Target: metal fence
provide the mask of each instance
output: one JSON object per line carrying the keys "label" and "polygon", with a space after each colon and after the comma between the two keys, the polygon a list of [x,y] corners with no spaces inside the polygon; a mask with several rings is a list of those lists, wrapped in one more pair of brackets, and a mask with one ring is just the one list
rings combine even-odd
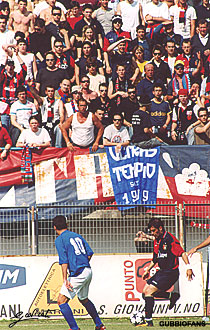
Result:
{"label": "metal fence", "polygon": [[151,244],[147,242],[135,242],[136,233],[140,230],[146,232],[149,220],[154,216],[161,218],[164,222],[167,229],[174,235],[179,236],[178,213],[178,209],[176,204],[168,204],[148,205],[146,208],[144,204],[128,210],[119,211],[116,205],[101,204],[99,205],[76,205],[42,206],[38,205],[30,209],[26,208],[4,209],[0,208],[0,222],[1,230],[0,255],[16,255],[39,254],[57,254],[54,244],[56,234],[52,226],[52,221],[53,217],[59,214],[66,216],[69,229],[82,235],[89,243],[95,253],[120,253],[151,252],[152,248]]}

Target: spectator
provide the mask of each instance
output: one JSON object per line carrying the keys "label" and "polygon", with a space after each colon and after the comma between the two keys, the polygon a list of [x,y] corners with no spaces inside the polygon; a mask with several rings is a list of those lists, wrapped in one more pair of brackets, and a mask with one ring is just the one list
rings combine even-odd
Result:
{"label": "spectator", "polygon": [[[55,6],[56,5],[56,1],[54,0],[46,0],[46,1],[48,5],[48,7],[47,8],[42,10],[40,13],[40,18],[44,19],[46,25],[47,25],[51,22],[52,22],[53,19],[52,10]],[[61,21],[65,21],[65,15],[63,10],[61,8]]]}
{"label": "spectator", "polygon": [[[112,72],[112,69],[111,69],[108,57],[107,49],[110,45],[118,40],[118,38],[123,37],[127,39],[131,39],[130,33],[122,30],[122,17],[119,15],[114,15],[112,19],[112,30],[107,34],[106,35],[104,39],[104,45],[103,49],[104,53],[104,57],[106,68],[106,72],[109,76]],[[127,52],[128,45],[126,42],[126,50]],[[113,50],[117,50],[117,47],[116,49]]]}
{"label": "spectator", "polygon": [[6,1],[2,1],[0,4],[0,11],[2,15],[6,17],[7,21],[9,19],[10,15],[10,6],[8,2]]}
{"label": "spectator", "polygon": [[15,32],[20,31],[24,33],[26,38],[29,34],[29,27],[31,32],[34,32],[34,24],[35,18],[33,14],[27,10],[27,0],[18,0],[18,8],[13,11],[10,15],[8,26],[8,29],[13,31]]}
{"label": "spectator", "polygon": [[[68,118],[61,127],[61,130],[66,143],[67,147],[70,151],[75,151],[74,146],[82,148],[87,148],[91,146],[94,153],[98,149],[100,138],[102,137],[104,129],[102,124],[96,116],[90,112],[87,111],[87,101],[83,99],[79,99],[78,109],[79,111]],[[98,129],[98,134],[94,141],[94,129],[95,125]],[[72,128],[71,141],[69,140],[68,131],[70,127]]]}
{"label": "spectator", "polygon": [[39,17],[42,10],[46,9],[50,7],[49,2],[51,2],[51,7],[56,6],[60,7],[64,13],[65,15],[67,12],[67,11],[64,5],[60,2],[53,0],[46,1],[44,0],[45,1],[40,1],[36,6],[33,12],[36,17]]}
{"label": "spectator", "polygon": [[7,24],[7,19],[5,16],[1,15],[0,16],[0,65],[5,64],[6,59],[6,55],[3,46],[8,45],[13,45],[15,44],[14,35],[15,35],[13,31],[8,30],[6,26]]}
{"label": "spectator", "polygon": [[208,116],[208,112],[206,108],[200,108],[198,111],[198,117],[200,121],[200,124],[196,126],[194,130],[195,134],[195,144],[198,145],[209,145],[210,143],[210,122]]}
{"label": "spectator", "polygon": [[65,120],[69,117],[74,113],[75,113],[79,111],[78,107],[78,103],[80,99],[82,96],[81,87],[79,86],[73,86],[71,92],[71,96],[72,96],[70,101],[66,103],[65,102],[64,108],[66,111],[65,115],[64,113]]}
{"label": "spectator", "polygon": [[198,22],[198,32],[192,39],[192,53],[196,55],[198,53],[196,52],[201,52],[202,57],[203,56],[204,61],[204,65],[207,59],[210,54],[210,39],[208,23],[206,20],[203,19]]}
{"label": "spectator", "polygon": [[55,40],[53,50],[57,58],[55,66],[63,70],[66,70],[67,77],[73,82],[75,79],[74,71],[75,65],[74,59],[73,58],[68,51],[64,51],[64,46],[61,40]]}
{"label": "spectator", "polygon": [[88,72],[87,76],[89,77],[90,81],[90,89],[98,94],[99,94],[99,85],[106,82],[105,76],[98,73],[97,70],[97,60],[94,58],[90,58],[92,57],[88,58],[86,63],[87,65]]}
{"label": "spectator", "polygon": [[[132,53],[128,52],[125,51],[126,47],[126,40],[128,39],[123,38],[119,38],[116,42],[111,44],[107,49],[108,54],[109,52],[110,58],[110,63],[112,71],[112,78],[116,80],[117,76],[116,70],[117,66],[122,65],[126,68],[125,69],[126,78],[131,80],[134,83],[139,73],[139,68],[134,64],[133,72],[131,69],[132,67]],[[115,47],[119,47],[117,51],[114,51]]]}
{"label": "spectator", "polygon": [[110,125],[105,128],[103,138],[103,145],[106,146],[116,146],[116,152],[120,152],[122,147],[127,147],[130,143],[130,138],[128,132],[128,131],[125,126],[122,125],[124,120],[122,113],[115,113],[113,116],[113,124]]}
{"label": "spectator", "polygon": [[61,69],[56,67],[56,63],[57,59],[55,53],[51,51],[52,52],[49,52],[45,55],[46,67],[39,70],[36,80],[36,88],[42,97],[43,96],[45,95],[45,90],[47,85],[51,85],[56,89],[58,88],[61,82],[64,78],[68,79],[68,75],[65,71]]}
{"label": "spectator", "polygon": [[90,90],[89,85],[90,87],[90,80],[88,76],[83,76],[81,82],[81,90],[83,99],[85,99],[88,103],[92,100],[96,98],[99,95],[94,91]]}
{"label": "spectator", "polygon": [[[99,120],[102,124],[104,127],[103,119],[104,121],[104,110],[100,109],[97,109],[95,113],[95,115]],[[99,141],[99,147],[103,147],[101,148],[105,147],[103,145],[103,137],[101,137]],[[95,125],[94,130],[94,137],[96,138],[98,133],[98,129]]]}
{"label": "spectator", "polygon": [[104,110],[104,113],[103,124],[105,127],[112,123],[112,116],[116,109],[116,106],[114,102],[109,99],[108,94],[108,88],[106,84],[104,83],[103,83],[99,85],[99,96],[92,100],[91,101],[89,106],[89,110],[94,113],[99,109]]}
{"label": "spectator", "polygon": [[[132,126],[132,117],[133,113],[137,111],[139,108],[139,103],[137,99],[136,90],[135,86],[130,85],[129,87],[128,85],[128,97],[124,98],[123,99],[120,105],[119,110],[124,116],[124,120],[123,124],[128,127],[131,128]],[[130,136],[132,135],[132,130],[129,130]]]}
{"label": "spectator", "polygon": [[170,15],[171,19],[174,23],[174,33],[177,34],[181,35],[184,39],[189,39],[193,37],[195,33],[195,29],[196,13],[195,9],[192,7],[187,5],[187,0],[178,0],[178,3],[171,7],[170,8]]}
{"label": "spectator", "polygon": [[93,19],[97,19],[97,20],[101,25],[103,29],[104,35],[105,35],[111,31],[112,29],[112,17],[113,17],[115,13],[114,9],[112,9],[108,8],[108,4],[109,0],[101,0],[100,3],[100,7],[93,12],[92,17]]}
{"label": "spectator", "polygon": [[140,18],[143,23],[142,5],[138,1],[130,0],[124,0],[120,2],[119,3],[117,7],[117,14],[122,16],[123,25],[122,28],[125,32],[126,31],[130,32],[132,40],[136,37],[136,30],[137,26],[141,23]]}
{"label": "spectator", "polygon": [[10,115],[9,117],[10,112],[10,108],[8,104],[4,102],[0,101],[0,118],[2,126],[5,127],[8,131],[10,124]]}
{"label": "spectator", "polygon": [[[80,58],[75,61],[75,80],[77,85],[81,84],[80,83],[81,77],[87,74],[88,73],[86,63],[88,58],[91,57],[92,57],[92,46],[90,42],[89,41],[85,41],[82,46],[82,55]],[[103,65],[101,60],[97,59],[97,68],[100,74],[104,74]]]}
{"label": "spectator", "polygon": [[17,99],[15,93],[16,89],[24,83],[27,72],[27,70],[26,66],[18,54],[17,53],[17,58],[21,66],[21,71],[17,74],[14,70],[14,61],[12,60],[7,59],[5,65],[1,65],[0,68],[0,95],[1,101],[5,102],[10,106]]}
{"label": "spectator", "polygon": [[27,143],[29,147],[34,148],[45,148],[50,146],[51,140],[49,134],[45,128],[39,128],[39,121],[37,116],[31,116],[29,119],[29,126],[31,126],[27,129],[24,129],[21,133],[16,144],[16,147],[22,147],[26,146]]}
{"label": "spectator", "polygon": [[171,120],[171,110],[168,103],[163,100],[163,91],[162,84],[156,84],[158,83],[154,84],[153,89],[154,98],[152,99],[150,108],[148,110],[150,117],[151,124],[153,129],[153,133],[154,133],[162,140],[166,142],[168,141],[168,130],[167,130]]}
{"label": "spectator", "polygon": [[210,9],[209,0],[202,0],[202,4],[196,7],[197,21],[198,23],[201,19],[205,19],[209,24],[210,20]]}
{"label": "spectator", "polygon": [[137,37],[130,42],[129,46],[129,50],[133,50],[136,46],[140,46],[143,47],[144,51],[144,60],[147,61],[151,60],[152,54],[151,50],[152,48],[152,40],[146,36],[146,30],[145,26],[141,25],[138,25],[136,29],[137,35]]}
{"label": "spectator", "polygon": [[62,100],[64,104],[68,102],[70,102],[71,98],[70,90],[71,86],[69,79],[64,78],[61,82],[59,87],[58,90],[55,91],[55,99],[60,99]]}
{"label": "spectator", "polygon": [[[15,70],[17,73],[21,72],[22,67],[21,66],[19,61],[17,57],[17,53],[19,56],[25,64],[27,68],[27,74],[25,79],[26,81],[35,79],[37,74],[37,66],[36,59],[33,53],[27,52],[27,44],[25,39],[19,39],[17,42],[17,46],[13,46],[13,47],[10,46],[5,48],[5,50],[7,53],[14,61],[15,66]],[[11,49],[14,48],[14,51]]]}
{"label": "spectator", "polygon": [[82,54],[82,47],[85,41],[87,41],[91,43],[91,56],[93,56],[101,60],[102,56],[101,52],[101,48],[97,39],[95,36],[94,28],[90,26],[87,25],[83,27],[82,37],[81,41],[77,42],[76,41],[77,57],[80,58]]}
{"label": "spectator", "polygon": [[45,21],[41,18],[37,18],[35,22],[34,27],[35,32],[29,35],[29,51],[33,53],[36,57],[38,68],[44,67],[45,66],[44,59],[45,54],[51,50],[51,38],[52,36],[50,32],[46,31],[45,25]]}
{"label": "spectator", "polygon": [[165,49],[166,51],[166,56],[163,57],[163,59],[168,65],[170,69],[172,77],[174,73],[174,66],[176,59],[176,49],[175,42],[172,40],[168,40],[166,43]]}
{"label": "spectator", "polygon": [[30,87],[31,92],[37,101],[41,109],[42,127],[44,127],[48,132],[49,133],[52,144],[52,146],[58,147],[58,148],[62,147],[62,136],[61,132],[60,127],[64,121],[64,104],[62,100],[60,99],[55,99],[55,90],[53,86],[49,85],[47,85],[45,89],[45,97],[40,97],[37,93],[35,89],[31,86]]}
{"label": "spectator", "polygon": [[144,60],[144,50],[143,46],[138,46],[138,45],[134,47],[133,52],[133,61],[135,62],[134,66],[134,68],[136,63],[139,69],[139,73],[135,82],[135,84],[139,83],[141,81],[144,71],[145,65],[149,62]]}
{"label": "spectator", "polygon": [[74,1],[71,1],[69,5],[70,13],[68,19],[67,17],[67,21],[70,25],[73,30],[74,30],[75,24],[83,18],[82,14],[81,16],[80,13],[80,6],[79,2],[72,0]]}
{"label": "spectator", "polygon": [[162,45],[156,45],[154,46],[153,51],[153,58],[151,62],[149,63],[153,64],[154,70],[154,78],[157,82],[157,80],[162,80],[162,83],[166,85],[171,79],[171,73],[170,69],[168,65],[165,61],[163,61],[161,57],[163,56],[163,50],[161,46]]}
{"label": "spectator", "polygon": [[90,26],[94,28],[95,35],[99,42],[101,48],[103,48],[103,43],[102,36],[103,30],[99,22],[96,20],[92,18],[93,8],[90,4],[85,4],[87,5],[84,5],[82,10],[83,16],[84,17],[75,24],[74,33],[75,34],[78,41],[80,41],[82,37],[82,32],[85,25],[86,25]]}
{"label": "spectator", "polygon": [[168,23],[166,22],[163,24],[159,25],[159,29],[155,29],[154,32],[153,36],[153,40],[156,44],[160,44],[161,45],[166,46],[167,42],[170,41],[175,43],[176,50],[179,51],[183,39],[182,36],[179,34],[175,34],[174,31],[174,23],[169,21]]}
{"label": "spectator", "polygon": [[[155,80],[154,77],[154,65],[151,63],[147,63],[145,66],[145,78],[140,81],[137,86],[137,95],[140,96],[146,95],[151,100],[153,97],[153,89],[154,83],[159,83],[163,85],[163,84],[162,80],[159,79]],[[163,91],[165,95],[165,88],[163,88]]]}
{"label": "spectator", "polygon": [[152,132],[151,128],[152,126],[150,121],[150,117],[147,111],[149,108],[151,104],[150,98],[146,95],[142,95],[139,101],[140,105],[139,110],[133,113],[132,120],[133,133],[132,142],[133,144],[141,148],[152,148],[164,144],[163,141],[154,134]]}
{"label": "spectator", "polygon": [[[143,14],[144,20],[147,24],[147,27],[152,29],[153,27],[162,23],[165,22],[167,23],[170,22],[169,11],[167,4],[158,0],[152,0],[152,1],[145,5],[143,9]],[[151,33],[153,31],[150,31],[150,35]]]}
{"label": "spectator", "polygon": [[196,53],[192,54],[192,50],[191,41],[189,40],[183,40],[182,47],[183,53],[177,56],[176,61],[180,60],[183,61],[184,65],[184,73],[189,74],[193,77],[196,77],[198,81],[199,80],[200,80],[199,74],[203,66],[203,62],[201,58],[201,52],[199,51],[195,54]]}
{"label": "spectator", "polygon": [[184,71],[184,62],[180,60],[178,60],[177,62],[176,60],[174,67],[175,71],[174,76],[170,82],[168,86],[167,99],[170,101],[177,99],[178,95],[178,91],[181,89],[186,89],[188,93],[190,92],[191,84],[190,78],[189,74],[185,74]]}
{"label": "spectator", "polygon": [[117,77],[116,79],[112,79],[109,84],[108,93],[109,98],[115,102],[118,107],[121,104],[122,100],[122,98],[124,98],[128,96],[128,92],[127,94],[129,84],[131,84],[131,83],[126,77],[125,72],[125,68],[124,66],[119,64],[116,68]]}
{"label": "spectator", "polygon": [[189,99],[188,91],[185,89],[180,89],[178,92],[179,99],[179,103],[174,107],[173,112],[172,120],[171,135],[173,141],[176,141],[176,144],[187,144],[192,145],[194,142],[194,131],[191,129],[194,128],[198,123],[197,118],[194,111],[196,105],[190,100]]}
{"label": "spectator", "polygon": [[[6,158],[8,152],[12,145],[12,141],[5,127],[2,126],[1,115],[0,116],[0,149],[0,159],[3,160]],[[1,148],[4,147],[4,149]]]}
{"label": "spectator", "polygon": [[27,100],[27,92],[24,86],[19,86],[16,91],[16,93],[18,100],[11,105],[10,111],[11,123],[12,125],[10,129],[10,133],[12,140],[12,145],[15,146],[18,138],[20,134],[24,129],[29,128],[29,123],[28,121],[31,115],[37,115],[37,111],[35,105]]}
{"label": "spectator", "polygon": [[73,35],[73,30],[72,30],[69,25],[69,30],[68,32],[67,28],[64,28],[62,23],[64,23],[65,22],[61,22],[61,17],[62,11],[61,13],[61,8],[57,7],[52,7],[52,19],[50,23],[46,25],[46,30],[50,32],[53,37],[52,38],[51,42],[52,46],[54,45],[54,41],[57,40],[61,41],[64,45],[65,43],[65,47],[63,51],[66,51],[70,49],[70,39]]}

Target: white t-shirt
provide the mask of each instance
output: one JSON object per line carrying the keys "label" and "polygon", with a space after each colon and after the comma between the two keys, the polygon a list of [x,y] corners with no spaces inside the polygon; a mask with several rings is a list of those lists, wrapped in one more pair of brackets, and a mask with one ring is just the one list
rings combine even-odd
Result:
{"label": "white t-shirt", "polygon": [[38,130],[37,132],[33,132],[30,127],[29,129],[24,129],[21,133],[19,137],[17,142],[20,142],[26,144],[26,143],[31,144],[31,143],[42,144],[51,141],[51,139],[48,132],[45,128],[38,128]]}
{"label": "white t-shirt", "polygon": [[[25,55],[18,53],[18,54],[25,64],[27,68],[27,74],[25,79],[26,81],[30,79],[33,80],[33,66],[34,54],[32,53],[28,53]],[[15,65],[15,72],[19,73],[20,72],[22,68],[17,58],[16,53],[15,55],[14,53],[13,58]]]}
{"label": "white t-shirt", "polygon": [[126,127],[123,126],[118,130],[114,125],[113,123],[105,128],[103,138],[105,138],[109,141],[113,143],[122,143],[128,141],[130,141],[130,139],[128,131],[126,128]]}
{"label": "white t-shirt", "polygon": [[14,38],[15,33],[13,31],[7,30],[4,33],[0,32],[0,65],[3,64],[5,64],[6,60],[6,54],[4,50],[2,48],[3,45],[7,45],[11,44],[15,45],[16,43],[15,39]]}
{"label": "white t-shirt", "polygon": [[170,11],[170,16],[172,16],[174,20],[174,32],[175,34],[179,34],[185,39],[186,39],[190,38],[191,24],[191,20],[195,20],[197,18],[195,9],[193,7],[189,6],[188,7],[185,14],[185,23],[179,23],[179,19],[181,8],[176,5],[170,7],[169,13]]}
{"label": "white t-shirt", "polygon": [[29,121],[28,123],[29,118],[33,115],[37,115],[38,113],[34,104],[33,103],[28,101],[24,104],[22,103],[18,100],[19,101],[14,102],[11,107],[10,110],[10,115],[16,115],[16,119],[17,123],[25,127],[25,128],[29,128]]}
{"label": "white t-shirt", "polygon": [[[35,8],[33,12],[33,14],[34,14],[38,17],[40,15],[41,11],[47,9],[49,6],[46,1],[42,1],[38,3]],[[61,8],[64,13],[65,15],[67,11],[65,7],[62,3],[58,2],[57,3],[56,1],[55,6]]]}
{"label": "white t-shirt", "polygon": [[101,83],[105,83],[106,81],[105,76],[102,75],[97,73],[95,76],[88,74],[86,75],[89,77],[90,81],[90,87],[89,85],[90,90],[91,90],[98,93],[98,95],[100,95],[99,90],[99,86]]}
{"label": "white t-shirt", "polygon": [[155,17],[163,17],[165,19],[169,19],[169,11],[168,7],[166,3],[161,3],[160,1],[157,5],[152,2],[151,2],[147,4],[143,7],[143,14],[144,20],[147,14],[148,16],[148,14]]}
{"label": "white t-shirt", "polygon": [[139,24],[139,2],[137,1],[135,1],[131,4],[126,1],[121,1],[123,2],[119,2],[121,13],[123,23],[122,28],[123,31],[126,31],[131,33],[131,36],[133,40],[136,36],[136,28]]}

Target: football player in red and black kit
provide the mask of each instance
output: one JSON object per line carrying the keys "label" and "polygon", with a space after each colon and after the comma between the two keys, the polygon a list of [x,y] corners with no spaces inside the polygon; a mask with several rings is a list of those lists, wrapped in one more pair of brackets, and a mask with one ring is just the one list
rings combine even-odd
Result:
{"label": "football player in red and black kit", "polygon": [[153,258],[149,266],[146,270],[143,275],[143,280],[149,277],[150,271],[155,265],[157,262],[160,269],[155,275],[148,279],[143,291],[145,302],[145,318],[140,325],[153,326],[152,318],[152,314],[154,303],[154,297],[169,299],[170,301],[169,309],[172,309],[180,296],[178,292],[170,293],[165,291],[170,289],[173,284],[178,280],[179,276],[179,264],[178,257],[182,256],[182,258],[186,265],[186,275],[188,280],[192,280],[194,274],[190,266],[188,258],[186,253],[181,246],[178,240],[170,233],[165,230],[163,222],[160,219],[152,218],[147,226],[154,237],[154,247]]}

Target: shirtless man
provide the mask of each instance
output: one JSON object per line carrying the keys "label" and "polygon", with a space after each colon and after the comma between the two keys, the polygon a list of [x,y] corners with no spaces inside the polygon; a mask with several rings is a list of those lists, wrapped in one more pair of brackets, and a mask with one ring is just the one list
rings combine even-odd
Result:
{"label": "shirtless man", "polygon": [[[44,19],[45,21],[45,25],[47,25],[51,22],[53,21],[52,16],[52,8],[55,7],[56,0],[46,0],[46,1],[49,6],[47,9],[42,10],[40,14],[40,18]],[[62,9],[61,11],[61,21],[65,21],[65,15]]]}
{"label": "shirtless man", "polygon": [[8,25],[8,29],[12,30],[15,32],[20,31],[24,33],[27,38],[29,34],[29,29],[30,27],[30,32],[34,32],[34,23],[35,19],[33,14],[27,10],[27,0],[18,0],[18,9],[13,11],[10,15],[10,17]]}

